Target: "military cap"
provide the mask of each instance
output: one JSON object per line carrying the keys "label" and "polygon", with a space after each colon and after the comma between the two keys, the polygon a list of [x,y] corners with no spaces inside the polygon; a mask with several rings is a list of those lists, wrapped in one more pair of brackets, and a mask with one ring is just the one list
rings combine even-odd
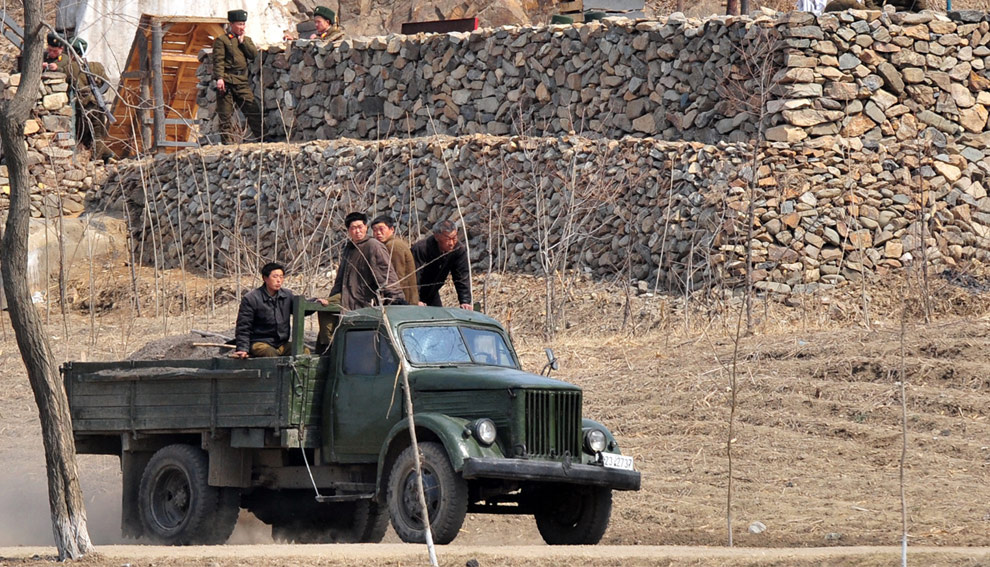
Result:
{"label": "military cap", "polygon": [[318,16],[322,17],[328,21],[332,24],[336,23],[335,22],[335,12],[327,7],[322,5],[316,7],[314,11],[314,17]]}
{"label": "military cap", "polygon": [[559,15],[553,15],[551,19],[551,25],[573,24],[574,21],[572,17],[557,14]]}
{"label": "military cap", "polygon": [[65,47],[65,40],[55,33],[49,33],[47,36],[47,45],[51,47]]}
{"label": "military cap", "polygon": [[247,11],[242,9],[232,10],[228,11],[228,21],[232,23],[235,22],[246,22],[248,15]]}
{"label": "military cap", "polygon": [[74,52],[80,56],[84,56],[88,48],[88,42],[82,38],[76,38],[72,41],[71,46]]}

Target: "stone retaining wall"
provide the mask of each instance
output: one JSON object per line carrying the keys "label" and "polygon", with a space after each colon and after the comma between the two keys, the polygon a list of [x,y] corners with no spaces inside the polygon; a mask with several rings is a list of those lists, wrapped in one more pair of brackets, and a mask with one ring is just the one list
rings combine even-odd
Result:
{"label": "stone retaining wall", "polygon": [[[579,137],[545,138],[470,136],[375,142],[343,141],[208,148],[126,167],[97,198],[103,202],[126,200],[138,251],[145,262],[219,272],[252,271],[263,261],[278,259],[298,270],[333,267],[344,236],[342,217],[351,210],[395,214],[400,233],[414,241],[439,219],[464,216],[475,269],[510,269],[540,275],[548,266],[581,269],[596,275],[620,275],[676,289],[707,284],[737,285],[743,276],[747,240],[751,243],[758,287],[783,293],[860,278],[864,272],[882,273],[920,258],[924,240],[928,260],[946,265],[987,258],[990,247],[990,201],[982,184],[989,168],[982,158],[974,162],[955,144],[910,143],[865,148],[857,139],[829,144],[770,144],[758,154],[752,240],[747,225],[752,151],[746,144],[672,143],[646,139],[594,140]],[[926,210],[928,223],[918,222]]]}
{"label": "stone retaining wall", "polygon": [[[268,135],[299,141],[345,137],[370,140],[438,134],[459,135],[482,133],[497,135],[560,136],[573,132],[592,138],[650,137],[711,143],[753,139],[762,107],[769,140],[793,142],[838,134],[870,140],[912,139],[927,126],[951,136],[985,131],[990,100],[986,68],[990,62],[990,25],[984,12],[912,13],[849,11],[818,16],[801,11],[755,17],[725,17],[634,22],[620,19],[573,26],[509,27],[465,33],[383,37],[327,43],[307,40],[272,46],[262,53],[255,77],[260,82]],[[204,55],[199,103],[209,132],[215,96],[209,81],[210,64]]]}
{"label": "stone retaining wall", "polygon": [[[29,174],[35,179],[31,194],[31,214],[32,218],[66,216],[77,216],[83,212],[87,192],[107,177],[101,164],[92,163],[76,154],[77,145],[74,135],[73,114],[64,73],[45,73],[42,80],[41,97],[25,127],[28,155]],[[10,192],[7,165],[0,165],[0,212],[8,209]],[[20,75],[0,74],[0,96],[12,97],[19,83]]]}

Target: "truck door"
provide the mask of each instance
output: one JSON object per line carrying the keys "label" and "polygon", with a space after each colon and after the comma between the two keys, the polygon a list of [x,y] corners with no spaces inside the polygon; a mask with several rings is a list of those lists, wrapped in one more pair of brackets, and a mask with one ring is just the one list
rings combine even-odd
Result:
{"label": "truck door", "polygon": [[401,390],[397,390],[393,397],[393,388],[396,384],[397,358],[386,336],[375,329],[349,329],[336,340],[338,369],[333,396],[333,452],[335,460],[354,462],[376,462],[379,451],[389,430],[401,417],[402,399]]}

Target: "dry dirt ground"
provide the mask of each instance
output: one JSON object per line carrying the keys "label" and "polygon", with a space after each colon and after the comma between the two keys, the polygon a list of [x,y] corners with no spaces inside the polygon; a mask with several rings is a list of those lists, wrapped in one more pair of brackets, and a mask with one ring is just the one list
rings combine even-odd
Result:
{"label": "dry dirt ground", "polygon": [[[904,486],[910,549],[921,565],[989,566],[990,530],[990,340],[990,278],[977,269],[966,273],[932,274],[929,282],[931,321],[925,324],[919,279],[893,279],[781,300],[756,299],[752,308],[752,330],[738,341],[731,461],[733,550],[727,544],[728,439],[735,328],[742,303],[740,297],[697,293],[689,298],[644,294],[620,284],[570,280],[554,339],[544,338],[543,279],[521,276],[476,276],[476,296],[487,290],[487,311],[510,327],[525,368],[538,373],[544,362],[543,347],[553,346],[562,363],[558,376],[585,388],[585,413],[608,425],[643,475],[642,491],[616,494],[611,524],[600,546],[567,550],[543,546],[531,518],[469,516],[455,544],[440,549],[441,565],[463,565],[472,557],[484,565],[896,565],[902,524],[900,486],[902,406],[900,376],[905,376],[907,444],[904,456]],[[136,275],[142,300],[140,317],[131,302],[130,269],[105,267],[69,280],[65,315],[56,303],[40,307],[58,361],[123,359],[152,340],[200,329],[229,333],[236,310],[234,283],[139,269]],[[119,465],[114,457],[79,457],[92,537],[103,551],[79,562],[93,567],[200,565],[426,565],[425,550],[411,546],[274,547],[267,527],[244,513],[230,543],[225,547],[183,549],[108,546],[130,542],[119,538]],[[37,412],[7,317],[3,312],[0,333],[0,546],[45,546],[0,549],[0,566],[47,564],[53,551],[46,497],[44,463]],[[324,281],[289,281],[299,291],[326,286]],[[749,533],[755,521],[767,526],[763,533]],[[869,324],[863,310],[863,296],[868,298]],[[386,544],[399,542],[390,529]]]}

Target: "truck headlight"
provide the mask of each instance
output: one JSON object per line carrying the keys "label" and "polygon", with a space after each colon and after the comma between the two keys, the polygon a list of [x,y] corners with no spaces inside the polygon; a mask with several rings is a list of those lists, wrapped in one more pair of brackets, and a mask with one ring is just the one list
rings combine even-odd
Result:
{"label": "truck headlight", "polygon": [[474,435],[478,441],[484,445],[491,445],[496,439],[496,427],[494,423],[491,419],[484,418],[478,420],[474,423],[473,430]]}
{"label": "truck headlight", "polygon": [[589,429],[585,435],[585,447],[588,452],[592,454],[596,454],[605,450],[607,443],[607,441],[605,433],[599,429]]}

